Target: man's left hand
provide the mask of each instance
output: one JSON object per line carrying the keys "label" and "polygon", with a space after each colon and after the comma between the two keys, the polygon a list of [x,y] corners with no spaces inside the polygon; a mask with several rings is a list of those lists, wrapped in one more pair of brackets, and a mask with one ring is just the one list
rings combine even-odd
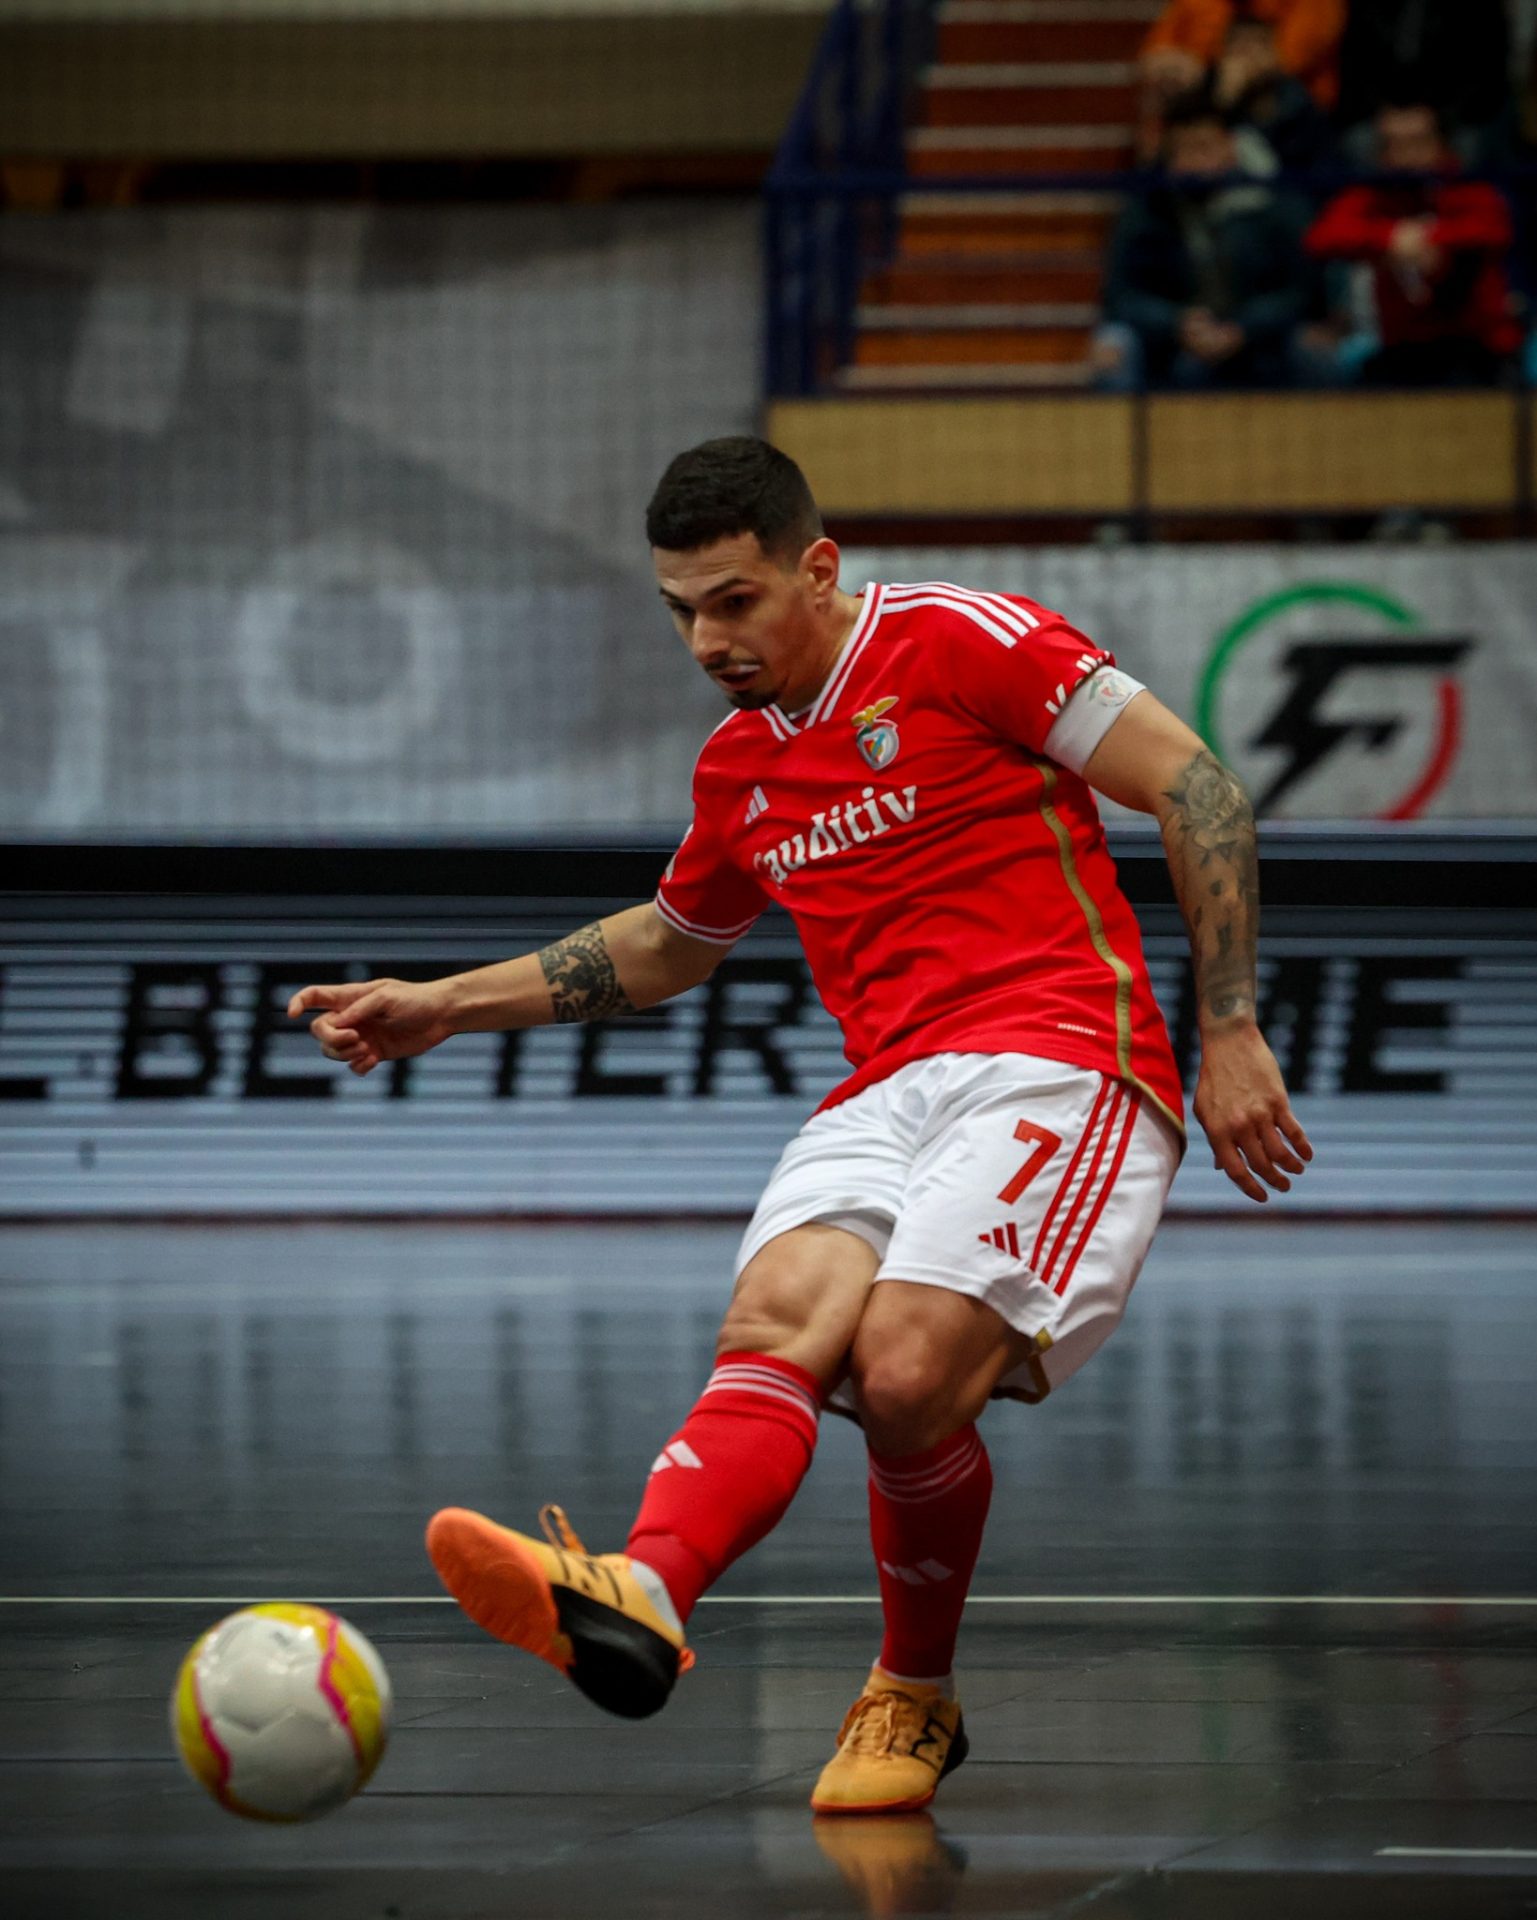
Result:
{"label": "man's left hand", "polygon": [[1278,1192],[1290,1191],[1290,1176],[1300,1176],[1314,1151],[1294,1113],[1275,1057],[1257,1027],[1251,1023],[1204,1036],[1194,1110],[1211,1144],[1215,1164],[1248,1198],[1261,1203],[1269,1198],[1261,1181]]}

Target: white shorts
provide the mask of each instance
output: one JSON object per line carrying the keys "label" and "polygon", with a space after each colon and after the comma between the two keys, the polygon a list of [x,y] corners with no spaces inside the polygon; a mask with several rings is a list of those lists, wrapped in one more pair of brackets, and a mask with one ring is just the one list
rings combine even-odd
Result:
{"label": "white shorts", "polygon": [[[868,1241],[882,1261],[876,1278],[935,1285],[982,1300],[1034,1343],[1029,1360],[1000,1381],[998,1393],[1038,1401],[1082,1366],[1118,1325],[1163,1209],[1184,1146],[1171,1126],[1136,1090],[1111,1076],[1032,1056],[949,1053],[915,1062],[807,1122],[782,1154],[740,1246],[737,1273],[774,1237],[809,1222],[837,1225]],[[846,1386],[829,1403],[848,1411],[853,1402]]]}

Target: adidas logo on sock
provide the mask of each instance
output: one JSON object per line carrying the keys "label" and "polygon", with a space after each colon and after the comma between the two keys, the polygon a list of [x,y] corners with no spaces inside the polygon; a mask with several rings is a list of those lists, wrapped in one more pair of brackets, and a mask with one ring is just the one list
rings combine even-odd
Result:
{"label": "adidas logo on sock", "polygon": [[769,801],[761,785],[754,788],[745,817],[745,822],[750,825],[756,818],[768,809]]}
{"label": "adidas logo on sock", "polygon": [[652,1475],[675,1465],[688,1468],[701,1469],[705,1464],[695,1451],[685,1440],[678,1439],[671,1442],[657,1457],[651,1469]]}
{"label": "adidas logo on sock", "polygon": [[893,1565],[884,1561],[880,1562],[881,1571],[909,1585],[920,1586],[940,1583],[953,1576],[953,1570],[934,1559],[927,1559],[914,1568]]}
{"label": "adidas logo on sock", "polygon": [[977,1235],[979,1242],[990,1245],[1018,1259],[1022,1257],[1018,1235],[1015,1223],[1011,1221],[1005,1225]]}

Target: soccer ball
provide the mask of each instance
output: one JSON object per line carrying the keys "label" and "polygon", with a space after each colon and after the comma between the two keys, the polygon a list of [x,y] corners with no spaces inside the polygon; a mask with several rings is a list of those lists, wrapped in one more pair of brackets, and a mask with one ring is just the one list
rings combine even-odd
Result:
{"label": "soccer ball", "polygon": [[173,1736],[186,1769],[226,1810],[251,1819],[289,1823],[315,1819],[338,1808],[368,1781],[386,1746],[392,1701],[390,1682],[380,1657],[366,1638],[342,1619],[318,1606],[269,1602],[243,1609],[218,1622],[197,1640],[184,1659],[170,1705]]}

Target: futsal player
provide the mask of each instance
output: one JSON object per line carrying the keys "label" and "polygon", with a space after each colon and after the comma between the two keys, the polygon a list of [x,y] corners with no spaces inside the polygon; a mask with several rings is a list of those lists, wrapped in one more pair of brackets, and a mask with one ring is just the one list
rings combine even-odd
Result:
{"label": "futsal player", "polygon": [[1129,907],[1104,841],[1094,792],[1157,818],[1193,958],[1202,1054],[1194,1105],[1219,1167],[1253,1201],[1286,1189],[1312,1153],[1256,1019],[1257,869],[1253,815],[1241,785],[1194,733],[1093,641],[1031,599],[931,582],[842,590],[838,556],[799,468],[761,440],[734,438],[699,445],[671,462],[649,505],[647,527],[660,594],[687,648],[732,708],[697,760],[691,826],[651,901],[599,920],[535,954],[422,985],[390,980],[304,988],[294,999],[327,1054],[360,1074],[463,1033],[603,1018],[654,1005],[701,983],[772,902],[792,916],[822,1000],[841,1025],[852,1070],[786,1148],[746,1232],[714,1366],[697,1403],[657,1455],[624,1551],[589,1556],[555,1507],[543,1515],[548,1544],[461,1508],[437,1513],[427,1530],[430,1555],[448,1590],[483,1629],[548,1661],[604,1708],[636,1718],[659,1710],[686,1664],[685,1627],[698,1597],[782,1518],[811,1462],[824,1406],[851,1411],[868,1441],[870,1522],[885,1624],[879,1653],[812,1796],[819,1812],[908,1810],[925,1805],[968,1748],[952,1671],[958,1627],[983,1538],[993,1478],[976,1422],[992,1396],[1038,1401],[1086,1363],[1120,1321],[1183,1151],[1182,1089]]}

